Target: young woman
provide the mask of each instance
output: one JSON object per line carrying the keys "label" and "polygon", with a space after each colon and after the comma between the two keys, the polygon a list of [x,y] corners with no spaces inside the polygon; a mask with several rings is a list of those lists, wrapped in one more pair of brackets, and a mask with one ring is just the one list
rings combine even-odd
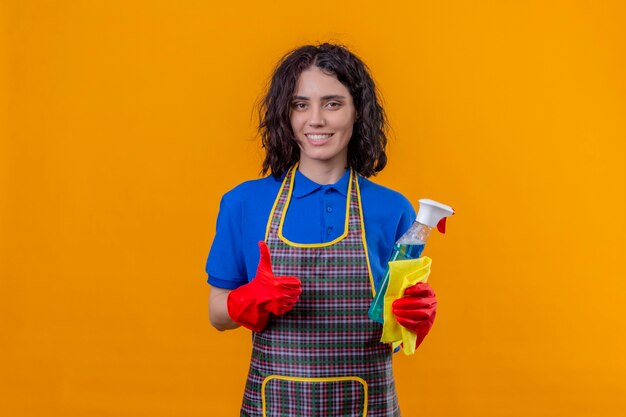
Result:
{"label": "young woman", "polygon": [[[368,319],[367,312],[383,274],[394,243],[410,226],[416,215],[409,201],[400,194],[367,180],[386,166],[386,118],[376,94],[375,85],[364,63],[344,46],[324,43],[318,46],[303,46],[287,54],[278,64],[260,111],[260,131],[266,155],[262,172],[271,175],[241,184],[223,196],[217,222],[216,234],[207,262],[208,281],[211,286],[210,316],[213,326],[220,330],[234,329],[241,325],[254,331],[252,358],[241,410],[241,416],[398,416],[399,411],[392,371],[392,347],[379,342],[383,326]],[[408,289],[403,297],[395,302],[393,310],[400,324],[417,332],[419,345],[432,326],[436,310],[436,296],[428,284],[422,283]]]}

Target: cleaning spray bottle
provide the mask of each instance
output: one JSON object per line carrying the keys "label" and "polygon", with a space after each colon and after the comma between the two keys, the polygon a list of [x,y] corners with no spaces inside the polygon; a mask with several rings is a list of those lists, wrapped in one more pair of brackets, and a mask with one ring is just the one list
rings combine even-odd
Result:
{"label": "cleaning spray bottle", "polygon": [[[446,218],[454,214],[454,210],[448,206],[429,199],[419,199],[420,204],[418,213],[415,221],[412,225],[398,240],[395,244],[391,255],[389,261],[412,259],[419,258],[429,237],[431,229],[436,226],[439,232],[445,233],[445,226]],[[369,318],[377,322],[383,324],[384,320],[384,300],[389,282],[389,267],[387,267],[380,286],[372,303],[368,312]]]}

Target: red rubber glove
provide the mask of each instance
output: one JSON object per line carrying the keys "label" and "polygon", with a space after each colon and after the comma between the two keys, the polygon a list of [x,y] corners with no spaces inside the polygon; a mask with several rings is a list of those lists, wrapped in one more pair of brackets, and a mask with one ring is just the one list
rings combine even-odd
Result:
{"label": "red rubber glove", "polygon": [[269,250],[265,242],[259,241],[260,259],[255,278],[250,282],[230,292],[227,299],[228,314],[233,321],[255,332],[261,332],[268,322],[270,313],[277,315],[281,315],[291,310],[302,292],[300,280],[296,277],[292,276],[277,277],[273,275]]}
{"label": "red rubber glove", "polygon": [[431,287],[426,282],[420,282],[404,290],[404,296],[394,301],[392,305],[392,312],[396,317],[399,324],[410,330],[415,331],[417,335],[416,348],[421,344],[433,325],[435,319],[437,302],[435,294]]}

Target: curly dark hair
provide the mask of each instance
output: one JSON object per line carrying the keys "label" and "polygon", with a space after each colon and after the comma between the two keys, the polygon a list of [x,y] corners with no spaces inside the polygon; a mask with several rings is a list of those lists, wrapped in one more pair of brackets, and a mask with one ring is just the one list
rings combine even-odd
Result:
{"label": "curly dark hair", "polygon": [[329,75],[334,75],[350,92],[355,106],[357,117],[348,147],[348,165],[364,177],[369,177],[379,172],[386,166],[387,160],[385,149],[387,142],[387,118],[379,98],[375,84],[366,65],[343,45],[327,43],[316,45],[305,45],[286,54],[278,63],[271,78],[267,93],[259,105],[259,124],[258,128],[266,154],[261,173],[265,175],[268,171],[277,178],[300,159],[300,150],[293,133],[290,122],[290,108],[296,84],[301,73],[305,70],[315,66]]}

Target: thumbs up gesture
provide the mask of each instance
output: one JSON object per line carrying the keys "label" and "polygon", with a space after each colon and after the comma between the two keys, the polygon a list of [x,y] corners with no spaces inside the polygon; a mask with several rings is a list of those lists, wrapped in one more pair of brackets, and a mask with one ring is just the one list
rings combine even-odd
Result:
{"label": "thumbs up gesture", "polygon": [[291,310],[299,298],[302,291],[301,282],[296,276],[275,276],[272,271],[270,252],[265,242],[259,241],[260,261],[257,268],[256,276],[248,283],[230,292],[227,300],[228,314],[233,321],[255,332],[259,332],[263,330],[268,322],[270,313],[279,316]]}

